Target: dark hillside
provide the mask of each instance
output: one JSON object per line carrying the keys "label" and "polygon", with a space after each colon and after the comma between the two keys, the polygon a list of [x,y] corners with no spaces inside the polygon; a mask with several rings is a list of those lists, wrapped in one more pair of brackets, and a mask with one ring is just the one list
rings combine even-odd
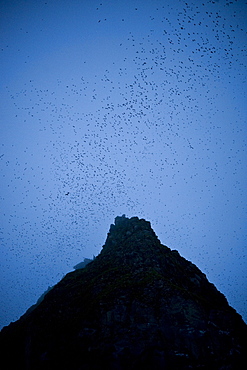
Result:
{"label": "dark hillside", "polygon": [[84,267],[68,274],[46,294],[41,303],[17,321],[4,328],[1,333],[2,368],[31,369],[69,369],[73,370],[90,369],[181,369],[201,369],[222,370],[241,369],[246,358],[247,346],[247,327],[238,313],[229,306],[226,299],[196,266],[182,257],[178,253],[161,244],[151,227],[150,223],[137,217],[127,218],[124,216],[115,218],[115,225],[111,225],[105,244],[100,254],[90,263]]}

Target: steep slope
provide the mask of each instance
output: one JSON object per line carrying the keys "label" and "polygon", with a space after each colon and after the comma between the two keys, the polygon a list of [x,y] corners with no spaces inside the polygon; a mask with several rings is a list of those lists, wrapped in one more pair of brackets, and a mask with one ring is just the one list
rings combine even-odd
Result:
{"label": "steep slope", "polygon": [[56,286],[47,293],[42,302],[16,322],[3,329],[1,335],[2,363],[20,369],[119,369],[218,369],[241,369],[246,356],[247,326],[233,308],[229,306],[225,298],[196,266],[182,257],[178,253],[161,244],[151,227],[150,223],[136,217],[128,218],[124,216],[115,218],[115,225],[111,225],[105,244],[100,254],[84,268],[67,274]]}

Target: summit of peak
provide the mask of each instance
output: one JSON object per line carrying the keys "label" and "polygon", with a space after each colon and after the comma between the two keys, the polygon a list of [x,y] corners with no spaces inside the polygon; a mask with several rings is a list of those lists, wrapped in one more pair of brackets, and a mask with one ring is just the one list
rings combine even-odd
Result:
{"label": "summit of peak", "polygon": [[147,240],[151,238],[157,242],[160,243],[156,235],[151,226],[150,222],[143,219],[139,219],[137,216],[129,218],[124,215],[115,217],[115,223],[110,225],[110,229],[107,235],[107,238],[104,247],[117,246],[122,246],[123,244],[130,243],[134,240],[137,246],[141,242],[143,245]]}

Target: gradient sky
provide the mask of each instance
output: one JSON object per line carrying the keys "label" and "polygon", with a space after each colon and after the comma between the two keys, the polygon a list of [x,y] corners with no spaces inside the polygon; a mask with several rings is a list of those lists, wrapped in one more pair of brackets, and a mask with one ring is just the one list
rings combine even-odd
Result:
{"label": "gradient sky", "polygon": [[246,294],[247,290],[247,241],[246,188],[247,95],[246,80],[247,52],[247,2],[240,0],[227,1],[175,0],[100,0],[56,0],[34,1],[10,0],[0,2],[1,47],[0,52],[1,68],[0,91],[1,104],[0,129],[0,168],[1,172],[0,217],[0,270],[1,276],[0,299],[0,327],[18,319],[39,297],[48,287],[56,283],[79,262],[100,252],[110,226],[117,215],[136,216],[149,220],[160,241],[197,265],[227,298],[229,303],[247,320]]}

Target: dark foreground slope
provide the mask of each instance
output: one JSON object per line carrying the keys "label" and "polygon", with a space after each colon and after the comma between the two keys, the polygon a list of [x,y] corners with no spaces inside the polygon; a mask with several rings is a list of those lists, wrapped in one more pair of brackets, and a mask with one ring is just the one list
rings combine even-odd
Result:
{"label": "dark foreground slope", "polygon": [[161,244],[151,227],[149,222],[135,217],[129,219],[123,216],[115,218],[115,225],[111,225],[106,242],[100,254],[84,268],[67,274],[53,289],[48,292],[42,302],[16,322],[3,329],[0,335],[1,361],[1,368],[29,369],[33,370],[46,369],[68,369],[72,370],[111,369],[121,370],[126,369],[203,369],[220,370],[243,369],[246,364],[247,340],[247,332],[246,325],[234,309],[229,306],[225,298],[196,266],[183,258],[178,253]]}

